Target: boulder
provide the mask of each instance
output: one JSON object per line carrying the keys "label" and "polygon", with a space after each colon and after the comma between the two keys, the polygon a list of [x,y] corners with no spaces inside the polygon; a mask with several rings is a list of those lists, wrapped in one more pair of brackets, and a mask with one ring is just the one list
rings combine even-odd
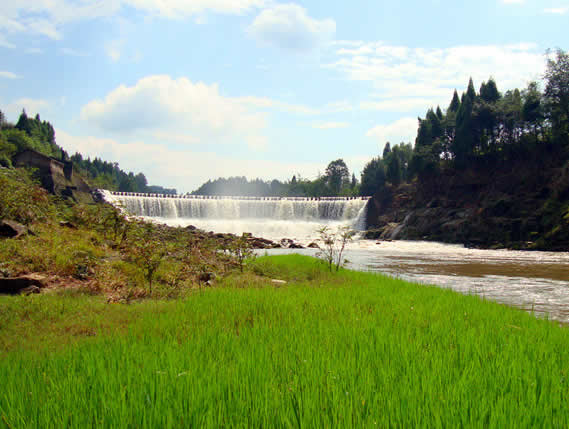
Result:
{"label": "boulder", "polygon": [[316,242],[312,242],[306,247],[311,248],[320,249],[320,247]]}
{"label": "boulder", "polygon": [[2,220],[0,223],[0,237],[5,238],[18,238],[23,235],[27,234],[29,232],[27,227],[16,222],[8,220]]}
{"label": "boulder", "polygon": [[39,293],[40,289],[45,287],[45,279],[43,276],[35,274],[31,274],[17,277],[0,278],[0,294],[10,294],[8,295],[22,294]]}

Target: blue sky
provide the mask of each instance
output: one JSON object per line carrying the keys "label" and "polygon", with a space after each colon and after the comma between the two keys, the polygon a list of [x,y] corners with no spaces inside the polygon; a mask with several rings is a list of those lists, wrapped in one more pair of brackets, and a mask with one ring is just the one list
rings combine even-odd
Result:
{"label": "blue sky", "polygon": [[23,107],[30,114],[38,113],[55,125],[58,143],[71,153],[76,151],[119,163],[123,169],[145,173],[150,183],[190,191],[209,178],[238,175],[268,179],[289,179],[294,174],[313,179],[333,160],[342,157],[357,176],[367,161],[381,152],[385,142],[414,141],[418,117],[431,106],[447,107],[454,88],[463,91],[471,75],[476,86],[493,75],[501,91],[526,86],[529,81],[542,78],[546,48],[569,48],[569,0],[486,0],[463,2],[441,0],[401,1],[365,0],[350,2],[343,0],[282,2],[265,0],[15,0],[0,7],[0,109],[14,122]]}

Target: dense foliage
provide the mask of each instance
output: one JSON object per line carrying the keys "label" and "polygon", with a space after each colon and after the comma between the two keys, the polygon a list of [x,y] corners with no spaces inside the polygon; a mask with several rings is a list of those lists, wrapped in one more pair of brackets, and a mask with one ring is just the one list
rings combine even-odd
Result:
{"label": "dense foliage", "polygon": [[444,171],[457,174],[467,169],[481,172],[496,168],[507,169],[509,165],[521,160],[536,162],[546,153],[558,153],[560,165],[566,160],[569,143],[569,55],[559,49],[553,57],[548,58],[543,92],[538,82],[530,82],[525,89],[509,90],[502,94],[493,78],[481,84],[478,93],[471,78],[466,91],[460,97],[456,91],[445,113],[438,107],[427,111],[425,118],[418,118],[418,130],[413,151],[409,152],[410,146],[401,145],[400,156],[395,157],[387,144],[382,158],[378,157],[369,162],[363,170],[361,192],[365,194],[375,193],[388,183],[395,185],[417,177],[420,184],[429,184],[439,179]]}

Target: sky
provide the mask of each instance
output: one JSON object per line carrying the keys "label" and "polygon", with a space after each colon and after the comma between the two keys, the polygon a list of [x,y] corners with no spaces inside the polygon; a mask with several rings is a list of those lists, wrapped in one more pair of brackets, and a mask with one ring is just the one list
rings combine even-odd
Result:
{"label": "sky", "polygon": [[0,5],[0,108],[13,123],[24,108],[29,115],[39,114],[55,126],[57,143],[69,152],[116,162],[124,170],[144,173],[150,184],[174,187],[180,192],[190,192],[208,179],[233,176],[286,180],[295,175],[312,180],[322,174],[329,162],[342,157],[357,177],[370,159],[382,153],[385,143],[414,142],[418,119],[430,107],[447,108],[454,90],[464,91],[471,76],[476,86],[493,76],[500,91],[524,87],[532,80],[542,80],[547,49],[569,49],[569,0],[492,0],[466,1],[428,0],[287,1],[257,0],[11,0]]}

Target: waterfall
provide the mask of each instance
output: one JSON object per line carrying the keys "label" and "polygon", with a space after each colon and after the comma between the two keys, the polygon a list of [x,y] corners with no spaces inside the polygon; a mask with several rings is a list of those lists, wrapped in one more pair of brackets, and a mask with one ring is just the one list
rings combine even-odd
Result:
{"label": "waterfall", "polygon": [[217,232],[249,232],[269,238],[295,237],[300,239],[313,235],[318,227],[324,225],[348,225],[357,230],[365,230],[365,216],[366,198],[294,198],[254,197],[162,196],[149,194],[112,193],[105,191],[105,199],[115,205],[120,206],[133,215],[154,219],[172,225],[194,225],[200,228],[213,230]]}

